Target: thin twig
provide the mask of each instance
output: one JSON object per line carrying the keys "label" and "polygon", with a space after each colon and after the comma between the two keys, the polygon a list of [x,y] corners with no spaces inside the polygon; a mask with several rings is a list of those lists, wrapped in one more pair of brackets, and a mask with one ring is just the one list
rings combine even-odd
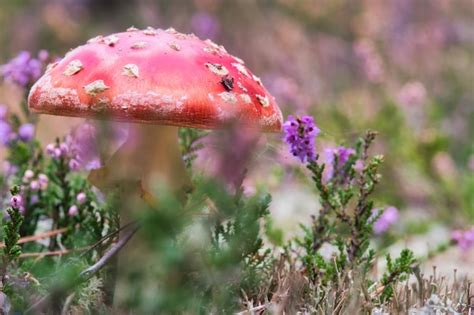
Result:
{"label": "thin twig", "polygon": [[[23,237],[18,240],[17,244],[21,244],[29,242],[34,241],[45,238],[57,235],[62,233],[66,231],[68,229],[66,228],[60,228],[62,229],[58,229],[49,231],[35,235]],[[2,248],[6,245],[3,243],[4,242],[0,243],[0,248]]]}
{"label": "thin twig", "polygon": [[120,232],[126,229],[135,224],[137,224],[138,221],[132,221],[120,227],[116,230],[106,235],[96,242],[85,252],[80,256],[82,256],[86,254],[90,251],[95,249],[96,248],[102,243],[112,237],[116,235]]}
{"label": "thin twig", "polygon": [[140,226],[137,225],[129,231],[116,243],[93,265],[81,272],[79,276],[85,280],[89,279],[91,277],[104,267],[128,242],[138,230]]}
{"label": "thin twig", "polygon": [[25,258],[38,257],[55,256],[59,256],[68,254],[73,252],[84,251],[89,250],[90,247],[83,247],[81,248],[73,249],[67,250],[69,249],[63,250],[59,250],[43,252],[24,253],[20,254],[19,258]]}

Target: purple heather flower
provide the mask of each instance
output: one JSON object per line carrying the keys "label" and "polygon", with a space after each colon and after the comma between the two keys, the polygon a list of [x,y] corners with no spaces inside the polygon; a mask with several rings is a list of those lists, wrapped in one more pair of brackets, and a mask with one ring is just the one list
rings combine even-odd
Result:
{"label": "purple heather flower", "polygon": [[9,145],[7,144],[11,141],[13,132],[12,129],[11,125],[7,122],[3,120],[0,120],[0,142],[4,145]]}
{"label": "purple heather flower", "polygon": [[85,203],[87,199],[87,197],[85,193],[84,192],[80,192],[76,197],[76,200],[79,205],[81,205]]}
{"label": "purple heather flower", "polygon": [[41,75],[43,64],[43,62],[36,58],[32,57],[30,53],[26,51],[21,51],[15,58],[11,59],[8,63],[1,66],[0,69],[0,76],[6,80],[14,83],[22,87],[26,87],[27,85],[31,84],[38,79]]}
{"label": "purple heather flower", "polygon": [[78,207],[76,205],[72,205],[69,209],[68,211],[68,215],[71,217],[76,216],[78,213]]}
{"label": "purple heather flower", "polygon": [[34,125],[29,123],[24,123],[26,124],[21,125],[18,130],[18,134],[20,139],[25,142],[28,142],[32,140],[35,132],[35,127]]}
{"label": "purple heather flower", "polygon": [[38,177],[38,181],[40,186],[40,190],[46,190],[48,186],[49,181],[48,177],[44,174],[39,174]]}
{"label": "purple heather flower", "polygon": [[199,37],[206,38],[214,39],[218,34],[220,30],[220,26],[219,22],[216,17],[206,12],[202,11],[197,13],[192,16],[191,21],[191,25],[192,31],[196,33]]}
{"label": "purple heather flower", "polygon": [[[349,159],[350,156],[356,153],[354,149],[341,146],[336,148],[329,148],[325,149],[326,157],[326,164],[328,172],[326,174],[326,178],[327,180],[331,179],[334,175],[334,171],[339,172],[340,170]],[[334,164],[337,157],[337,165]]]}
{"label": "purple heather flower", "polygon": [[23,205],[23,199],[21,195],[13,195],[10,200],[10,206],[15,209],[20,209]]}
{"label": "purple heather flower", "polygon": [[469,249],[474,246],[474,226],[467,230],[456,230],[451,233],[451,239],[458,245],[460,249],[464,251]]}
{"label": "purple heather flower", "polygon": [[313,161],[315,158],[315,147],[314,140],[321,130],[315,125],[313,118],[310,116],[303,116],[300,118],[289,115],[287,121],[283,124],[283,128],[285,135],[284,139],[290,147],[290,151],[295,157],[299,158],[302,163]]}
{"label": "purple heather flower", "polygon": [[[375,234],[381,234],[385,232],[398,220],[399,216],[398,209],[392,206],[385,209],[382,214],[373,225],[373,230]],[[374,209],[373,211],[374,215],[378,215],[378,213],[382,210],[378,209]]]}

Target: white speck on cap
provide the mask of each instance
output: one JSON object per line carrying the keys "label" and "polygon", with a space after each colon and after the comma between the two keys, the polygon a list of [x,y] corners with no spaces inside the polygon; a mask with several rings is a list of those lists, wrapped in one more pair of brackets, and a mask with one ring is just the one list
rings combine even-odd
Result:
{"label": "white speck on cap", "polygon": [[149,26],[150,27],[148,27],[144,30],[143,31],[144,34],[146,35],[153,36],[157,34],[157,31],[153,28]]}
{"label": "white speck on cap", "polygon": [[232,56],[238,63],[243,64],[245,63],[243,60],[238,57],[234,56]]}
{"label": "white speck on cap", "polygon": [[131,27],[130,27],[125,31],[130,32],[139,31],[139,29],[133,26]]}
{"label": "white speck on cap", "polygon": [[265,96],[265,97],[258,94],[257,93],[256,97],[260,103],[263,107],[268,107],[269,105],[269,100],[267,96]]}
{"label": "white speck on cap", "polygon": [[212,72],[218,75],[223,76],[228,74],[229,72],[226,67],[220,64],[208,63],[206,63],[205,66]]}
{"label": "white speck on cap", "polygon": [[260,78],[254,75],[252,75],[253,79],[261,86],[263,86],[262,82]]}
{"label": "white speck on cap", "polygon": [[240,97],[245,103],[250,104],[251,102],[251,97],[247,94],[243,93],[239,95]]}
{"label": "white speck on cap", "polygon": [[237,84],[239,88],[246,92],[248,92],[248,89],[244,87],[242,83],[239,81],[238,80]]}
{"label": "white speck on cap", "polygon": [[99,35],[95,37],[88,40],[87,43],[98,43],[103,41],[103,36],[101,35]]}
{"label": "white speck on cap", "polygon": [[134,42],[136,43],[132,44],[131,48],[134,49],[142,49],[146,47],[147,43],[142,41],[138,41],[140,42]]}
{"label": "white speck on cap", "polygon": [[240,63],[231,63],[231,65],[235,67],[238,71],[247,77],[251,78],[250,77],[250,75],[247,70],[245,66]]}
{"label": "white speck on cap", "polygon": [[180,51],[181,49],[181,48],[176,42],[172,42],[167,44],[171,47],[169,48],[171,48],[177,51]]}
{"label": "white speck on cap", "polygon": [[223,92],[218,94],[221,98],[223,100],[228,103],[234,104],[237,103],[237,99],[234,93],[230,92]]}
{"label": "white speck on cap", "polygon": [[112,35],[105,37],[103,40],[104,43],[109,46],[113,46],[119,41],[119,37],[118,37],[115,35]]}
{"label": "white speck on cap", "polygon": [[85,86],[84,87],[85,92],[90,95],[92,96],[96,96],[98,94],[103,92],[109,88],[104,82],[103,80],[97,80]]}
{"label": "white speck on cap", "polygon": [[76,59],[74,60],[73,60],[67,65],[65,70],[64,70],[63,74],[67,76],[71,76],[79,72],[84,68],[82,63],[80,60]]}
{"label": "white speck on cap", "polygon": [[172,27],[170,27],[164,31],[167,33],[172,34],[177,34],[178,32]]}
{"label": "white speck on cap", "polygon": [[123,68],[122,76],[123,75],[125,75],[131,77],[138,78],[139,74],[139,69],[137,65],[133,64],[126,64]]}

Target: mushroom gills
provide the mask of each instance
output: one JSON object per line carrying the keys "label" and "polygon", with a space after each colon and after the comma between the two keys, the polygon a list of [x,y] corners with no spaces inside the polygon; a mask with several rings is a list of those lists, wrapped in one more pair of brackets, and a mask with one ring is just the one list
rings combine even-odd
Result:
{"label": "mushroom gills", "polygon": [[153,193],[156,184],[163,184],[172,191],[181,194],[191,188],[191,182],[183,161],[178,139],[178,128],[173,126],[166,126],[139,124],[131,124],[129,136],[126,141],[105,164],[102,168],[91,171],[88,178],[91,183],[104,193],[109,193],[117,189],[123,190],[126,196],[134,197],[138,195],[148,203],[153,205],[156,200]]}

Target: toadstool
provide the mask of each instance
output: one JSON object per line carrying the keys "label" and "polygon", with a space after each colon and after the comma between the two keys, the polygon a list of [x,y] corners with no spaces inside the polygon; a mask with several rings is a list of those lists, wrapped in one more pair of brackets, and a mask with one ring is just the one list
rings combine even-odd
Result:
{"label": "toadstool", "polygon": [[138,180],[146,188],[157,175],[178,188],[186,183],[186,171],[180,154],[177,136],[177,126],[210,129],[220,128],[231,120],[237,120],[239,124],[259,129],[264,132],[279,132],[282,124],[282,114],[275,101],[255,75],[247,68],[242,60],[227,53],[225,49],[209,40],[201,40],[192,34],[183,34],[172,29],[162,30],[149,27],[144,30],[130,28],[125,32],[104,36],[97,36],[86,43],[68,52],[63,59],[49,66],[46,72],[31,89],[28,101],[29,109],[33,112],[45,114],[96,119],[108,119],[122,122],[135,123],[136,136],[129,140],[102,168],[92,171],[89,177],[92,183],[102,190],[106,190],[126,180]]}

